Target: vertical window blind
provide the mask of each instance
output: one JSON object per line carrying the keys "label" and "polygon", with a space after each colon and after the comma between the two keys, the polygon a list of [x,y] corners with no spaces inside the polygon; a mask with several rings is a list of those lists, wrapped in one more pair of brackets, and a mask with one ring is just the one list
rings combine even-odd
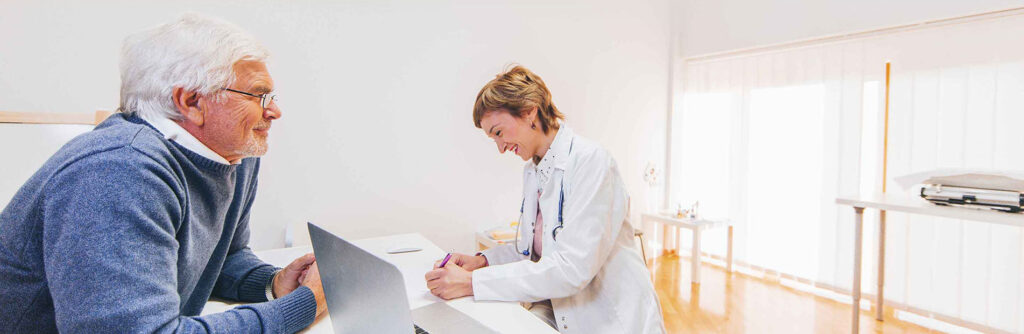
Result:
{"label": "vertical window blind", "polygon": [[[737,261],[762,272],[841,292],[848,292],[852,284],[853,210],[833,203],[837,196],[879,193],[882,186],[885,62],[891,62],[887,193],[910,193],[893,182],[894,177],[939,167],[1024,170],[1024,10],[1013,10],[961,19],[765,49],[684,60],[676,79],[680,87],[672,118],[669,204],[700,202],[703,216],[731,219],[735,225],[735,254]],[[890,212],[887,221],[885,298],[901,308],[982,331],[1024,332],[1024,233],[1017,227]],[[866,214],[862,286],[867,294],[875,293],[877,261],[877,212]],[[702,242],[714,254],[725,254],[724,237],[711,230]]]}

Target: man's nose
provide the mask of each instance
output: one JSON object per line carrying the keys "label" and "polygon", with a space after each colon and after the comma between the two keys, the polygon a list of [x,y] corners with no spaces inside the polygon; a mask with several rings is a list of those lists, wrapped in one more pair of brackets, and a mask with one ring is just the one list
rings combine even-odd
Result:
{"label": "man's nose", "polygon": [[271,101],[267,106],[264,111],[264,118],[274,120],[281,118],[282,113],[279,107],[275,101]]}

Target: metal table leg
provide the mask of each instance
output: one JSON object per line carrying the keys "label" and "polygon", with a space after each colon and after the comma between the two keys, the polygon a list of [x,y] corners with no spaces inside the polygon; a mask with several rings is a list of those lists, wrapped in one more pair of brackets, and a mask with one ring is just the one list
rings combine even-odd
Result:
{"label": "metal table leg", "polygon": [[691,264],[692,268],[691,273],[692,273],[691,284],[700,284],[700,269],[701,257],[700,250],[701,230],[699,227],[693,229],[693,233],[692,250],[692,259]]}
{"label": "metal table leg", "polygon": [[853,301],[852,310],[852,333],[859,333],[859,316],[861,292],[861,274],[862,252],[863,212],[864,208],[858,207],[854,207],[855,211],[855,229],[854,252],[854,273],[852,291],[852,297]]}

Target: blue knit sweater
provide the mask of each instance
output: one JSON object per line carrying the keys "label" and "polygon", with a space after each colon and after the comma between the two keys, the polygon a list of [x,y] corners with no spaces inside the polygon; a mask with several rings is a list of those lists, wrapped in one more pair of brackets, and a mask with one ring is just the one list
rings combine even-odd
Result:
{"label": "blue knit sweater", "polygon": [[[17,193],[0,215],[0,333],[45,332],[84,333],[119,332],[219,332],[224,333],[295,332],[313,323],[317,304],[310,289],[302,287],[282,298],[267,303],[264,290],[275,268],[257,259],[247,245],[249,238],[248,217],[256,190],[259,158],[249,158],[237,165],[224,165],[207,159],[168,140],[139,118],[115,114],[90,132],[74,138],[46,162]],[[210,295],[229,300],[255,302],[221,313],[198,317]]]}

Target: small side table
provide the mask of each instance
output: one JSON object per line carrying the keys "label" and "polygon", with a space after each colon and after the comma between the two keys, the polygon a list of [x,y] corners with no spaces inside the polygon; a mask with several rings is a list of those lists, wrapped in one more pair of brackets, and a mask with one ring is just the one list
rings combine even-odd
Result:
{"label": "small side table", "polygon": [[[683,228],[690,229],[693,233],[691,271],[691,284],[700,284],[700,258],[701,232],[705,229],[724,226],[728,228],[727,246],[727,271],[731,273],[733,265],[733,227],[730,221],[726,220],[714,220],[687,218],[677,218],[673,215],[665,214],[643,214],[641,218],[643,223],[650,222],[656,224],[663,224],[662,245],[667,250],[666,246],[667,236],[670,230],[674,229],[675,235],[678,236],[679,228]],[[675,242],[672,252],[677,252],[679,247],[679,243]]]}
{"label": "small side table", "polygon": [[505,244],[505,241],[495,240],[489,237],[487,233],[479,231],[475,233],[475,238],[477,249],[477,251],[482,251],[487,249],[492,248]]}

